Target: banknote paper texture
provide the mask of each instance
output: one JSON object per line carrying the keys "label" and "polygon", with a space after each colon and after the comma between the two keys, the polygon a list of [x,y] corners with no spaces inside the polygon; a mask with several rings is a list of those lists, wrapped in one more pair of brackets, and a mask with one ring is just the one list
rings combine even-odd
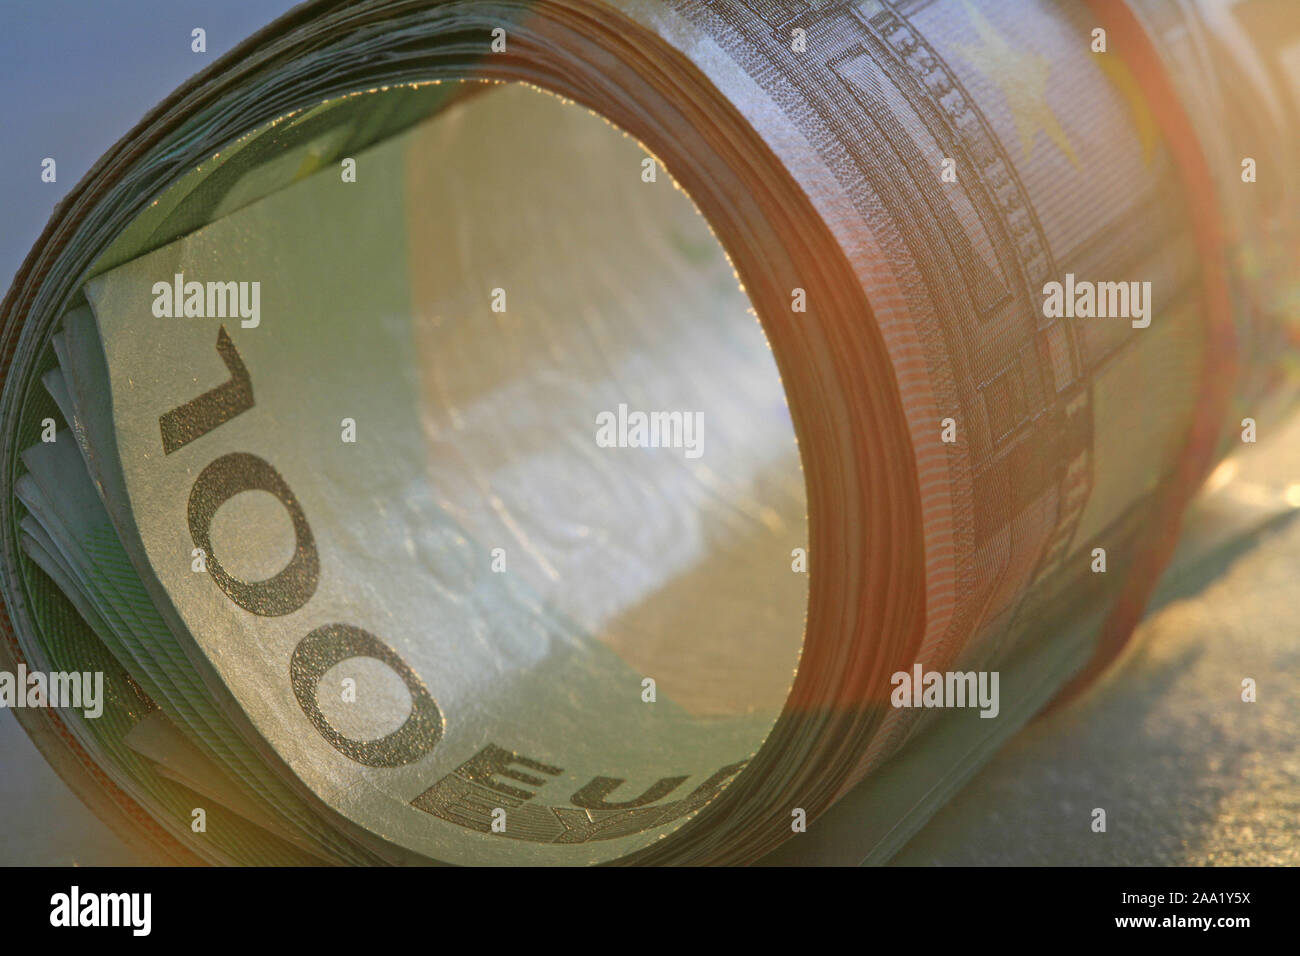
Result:
{"label": "banknote paper texture", "polygon": [[[883,862],[994,749],[1044,706],[1085,688],[1122,648],[1172,547],[1186,503],[1213,464],[1294,392],[1296,194],[1294,12],[1253,3],[1090,0],[1074,4],[969,0],[556,0],[399,5],[375,1],[288,19],[162,105],[63,207],[4,303],[5,536],[6,659],[105,669],[106,720],[24,716],[53,761],[89,779],[87,800],[185,862],[738,863],[762,859],[840,801],[826,855]],[[890,703],[896,676],[967,673],[1002,697],[968,713]],[[213,802],[220,825],[194,837],[191,792]]]}

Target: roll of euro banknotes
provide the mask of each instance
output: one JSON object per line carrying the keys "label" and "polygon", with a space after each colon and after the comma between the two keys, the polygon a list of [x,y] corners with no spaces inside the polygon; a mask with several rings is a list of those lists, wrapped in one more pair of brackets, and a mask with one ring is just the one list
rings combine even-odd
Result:
{"label": "roll of euro banknotes", "polygon": [[974,768],[1038,711],[1085,688],[1121,649],[1171,551],[1186,504],[1212,466],[1295,394],[1300,8],[1229,0],[1005,4],[976,0],[368,0],[302,4],[160,103],[63,201],[3,301],[0,508],[4,664],[31,737],[92,808],[164,862],[244,864],[731,864],[780,859],[845,795],[856,792],[855,859],[885,860]]}

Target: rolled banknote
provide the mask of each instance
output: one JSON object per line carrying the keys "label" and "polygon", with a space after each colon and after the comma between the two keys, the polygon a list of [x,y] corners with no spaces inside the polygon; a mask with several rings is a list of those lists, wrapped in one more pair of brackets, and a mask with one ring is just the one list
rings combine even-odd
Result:
{"label": "rolled banknote", "polygon": [[0,523],[5,667],[43,675],[100,675],[102,694],[17,710],[41,749],[97,811],[168,861],[267,864],[743,863],[778,857],[853,790],[857,859],[885,860],[974,768],[1038,710],[1085,687],[1121,647],[1171,549],[1186,503],[1212,465],[1294,395],[1297,210],[1295,9],[1246,2],[1001,4],[971,0],[562,0],[407,3],[304,3],[176,92],[108,153],[60,207],[4,300]]}

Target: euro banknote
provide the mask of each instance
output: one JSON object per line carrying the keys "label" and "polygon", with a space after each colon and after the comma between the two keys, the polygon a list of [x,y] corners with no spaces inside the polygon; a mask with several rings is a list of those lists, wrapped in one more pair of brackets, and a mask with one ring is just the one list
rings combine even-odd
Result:
{"label": "euro banknote", "polygon": [[172,862],[403,864],[747,863],[788,851],[839,799],[858,793],[859,858],[885,860],[969,773],[1041,708],[1079,693],[1114,659],[1170,553],[1187,502],[1211,467],[1294,396],[1296,169],[1287,159],[1300,85],[1290,71],[1294,10],[1265,4],[556,0],[552,2],[306,3],[177,92],[106,156],[58,211],[4,302],[3,565],[8,659],[38,671],[104,674],[104,714],[29,710],[24,724],[93,808]]}

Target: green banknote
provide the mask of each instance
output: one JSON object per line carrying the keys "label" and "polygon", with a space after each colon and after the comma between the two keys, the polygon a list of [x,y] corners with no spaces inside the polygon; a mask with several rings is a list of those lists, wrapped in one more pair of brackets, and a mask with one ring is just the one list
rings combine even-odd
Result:
{"label": "green banknote", "polygon": [[[1014,732],[1063,692],[1076,693],[1118,653],[1173,545],[1182,511],[1210,466],[1292,394],[1295,173],[1265,154],[1238,162],[1257,127],[1284,142],[1296,107],[1288,49],[1264,41],[1292,12],[1249,17],[1235,5],[573,0],[463,3],[309,5],[166,102],[78,188],[20,274],[4,308],[3,660],[44,672],[103,673],[104,711],[23,715],[33,735],[94,808],[171,861],[266,864],[883,862]],[[1274,174],[1266,189],[1248,190],[1258,161]],[[922,694],[930,675],[961,698]]]}

